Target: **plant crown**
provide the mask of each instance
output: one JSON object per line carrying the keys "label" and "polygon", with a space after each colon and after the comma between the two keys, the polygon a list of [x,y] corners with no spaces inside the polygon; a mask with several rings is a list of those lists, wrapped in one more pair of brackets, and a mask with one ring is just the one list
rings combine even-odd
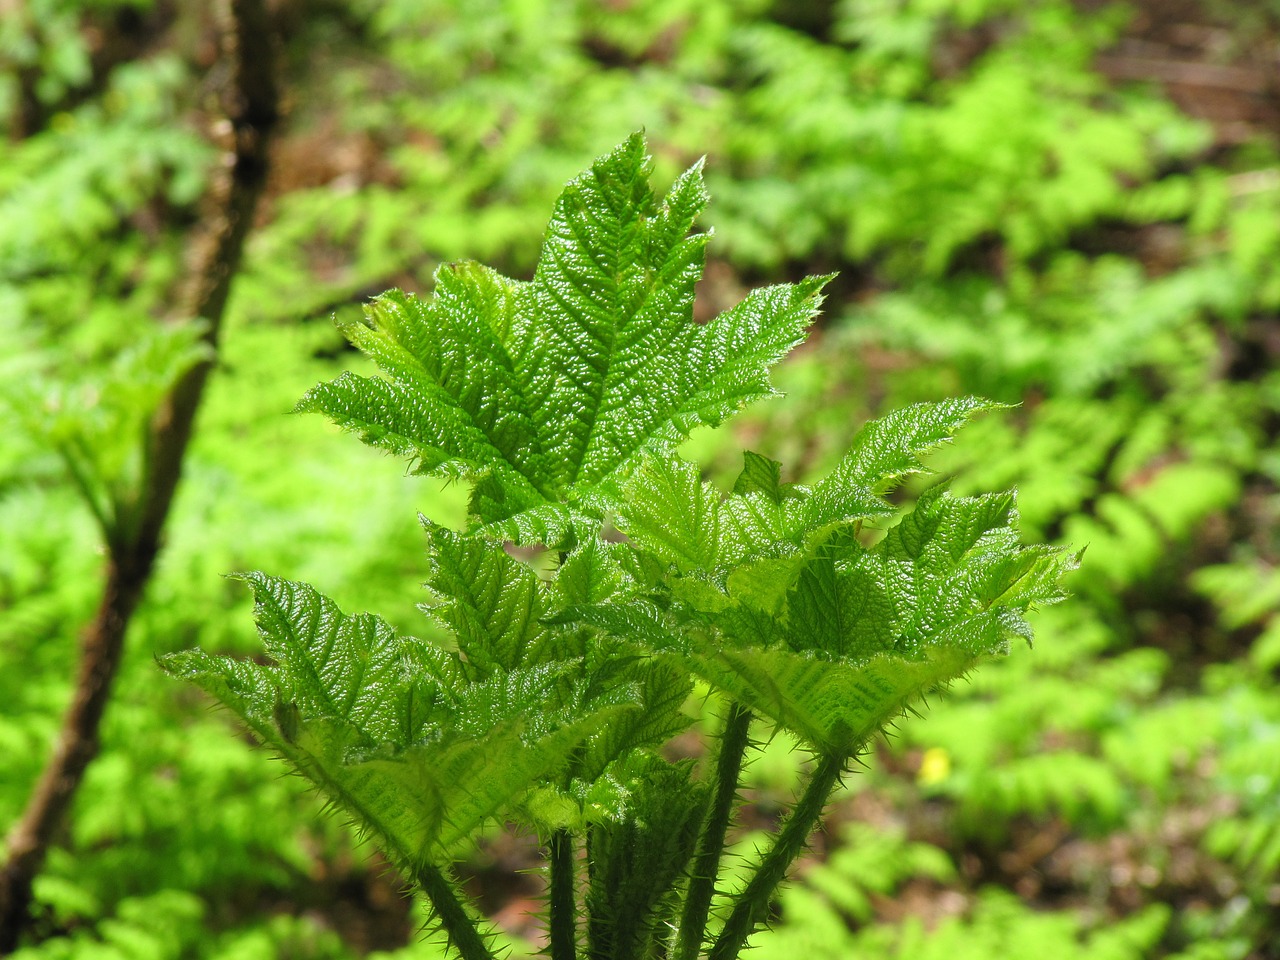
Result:
{"label": "plant crown", "polygon": [[[717,490],[674,450],[695,426],[716,424],[772,392],[768,369],[805,337],[827,277],[767,287],[704,325],[692,320],[707,235],[690,232],[707,200],[700,163],[681,175],[661,201],[651,191],[645,141],[637,133],[568,184],[554,208],[534,278],[521,283],[470,261],[443,265],[430,299],[388,291],[343,331],[387,376],[345,374],[306,393],[298,409],[322,412],[370,444],[412,459],[418,472],[470,484],[469,522],[461,533],[424,519],[430,559],[425,612],[450,635],[451,645],[402,636],[374,614],[349,615],[307,584],[247,573],[268,663],[188,651],[164,658],[165,670],[193,681],[233,710],[422,885],[447,936],[468,960],[492,956],[489,942],[450,875],[449,865],[489,821],[515,821],[550,838],[550,951],[556,958],[733,957],[742,949],[847,766],[878,732],[931,692],[1031,632],[1024,615],[1033,605],[1061,599],[1060,580],[1076,558],[1055,548],[1020,546],[1013,492],[958,498],[935,486],[902,514],[884,496],[973,415],[995,405],[973,397],[917,404],[864,425],[832,472],[811,486],[784,482],[780,464],[750,451],[730,492]],[[816,759],[810,782],[775,840],[734,895],[715,886],[753,717],[796,735]],[[660,748],[693,722],[685,701],[702,687],[721,697],[726,721],[706,765],[666,759]],[[512,557],[508,544],[550,547],[557,561],[550,575]],[[585,876],[573,850],[586,837]]]}

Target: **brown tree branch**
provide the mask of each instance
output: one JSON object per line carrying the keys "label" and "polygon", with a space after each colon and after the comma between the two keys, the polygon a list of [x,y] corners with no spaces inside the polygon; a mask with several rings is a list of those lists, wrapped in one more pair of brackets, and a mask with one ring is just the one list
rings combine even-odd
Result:
{"label": "brown tree branch", "polygon": [[[73,694],[55,749],[24,811],[7,838],[5,863],[0,868],[0,955],[14,949],[29,920],[32,885],[88,767],[99,750],[98,730],[121,659],[127,627],[153,570],[199,404],[215,359],[211,356],[189,369],[174,385],[152,420],[139,509],[132,523],[109,538],[106,576],[98,610],[83,635],[79,667]],[[180,301],[180,315],[199,317],[206,321],[205,340],[215,350],[229,290],[266,180],[268,140],[279,114],[270,26],[263,0],[227,0],[226,54],[232,64],[227,107],[233,141],[227,155],[224,175],[216,178],[214,212],[195,251],[189,286]]]}

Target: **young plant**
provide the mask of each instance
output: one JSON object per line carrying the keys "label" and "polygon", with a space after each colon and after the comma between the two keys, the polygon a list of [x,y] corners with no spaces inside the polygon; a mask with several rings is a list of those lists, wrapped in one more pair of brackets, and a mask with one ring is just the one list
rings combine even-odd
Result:
{"label": "young plant", "polygon": [[[307,585],[248,573],[269,665],[190,651],[165,658],[164,667],[211,692],[377,840],[428,896],[440,926],[465,960],[494,957],[489,938],[449,869],[483,825],[497,819],[539,831],[547,850],[549,953],[555,960],[738,957],[852,759],[885,727],[928,694],[1031,632],[1023,616],[1033,604],[1055,601],[1074,557],[1051,548],[1020,546],[1012,492],[958,499],[935,487],[900,518],[883,495],[987,402],[970,398],[913,406],[863,426],[832,473],[812,486],[783,482],[780,464],[750,451],[731,492],[717,491],[674,449],[695,425],[718,423],[771,391],[768,369],[805,336],[826,277],[763,289],[705,325],[691,319],[707,236],[690,232],[706,201],[700,164],[681,175],[660,203],[650,189],[644,139],[636,134],[568,185],[556,204],[534,280],[518,283],[474,262],[444,265],[430,300],[390,291],[344,332],[386,372],[386,379],[346,374],[307,393],[298,408],[321,411],[371,444],[413,459],[417,472],[470,484],[469,523],[461,533],[424,519],[430,559],[425,612],[452,636],[451,647],[404,636],[372,614],[348,615]],[[785,823],[737,892],[719,890],[720,862],[756,717],[795,733],[815,756],[813,771]],[[723,701],[723,726],[706,763],[667,760],[661,747],[692,722],[681,707],[700,684]],[[508,544],[549,547],[557,561],[545,576],[510,555]]]}

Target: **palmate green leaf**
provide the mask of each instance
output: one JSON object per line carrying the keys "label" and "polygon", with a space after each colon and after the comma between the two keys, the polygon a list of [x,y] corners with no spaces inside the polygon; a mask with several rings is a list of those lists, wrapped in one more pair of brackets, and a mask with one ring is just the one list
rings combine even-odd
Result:
{"label": "palmate green leaf", "polygon": [[948,440],[970,416],[998,405],[976,398],[961,398],[933,403],[920,403],[867,423],[854,438],[848,451],[831,474],[812,487],[781,483],[781,465],[752,452],[744,454],[744,467],[728,497],[703,480],[697,465],[675,457],[646,456],[623,487],[618,524],[632,541],[683,571],[718,577],[750,558],[787,555],[843,524],[890,516],[895,512],[884,496],[905,475],[923,471],[921,457]]}
{"label": "palmate green leaf", "polygon": [[[747,606],[718,617],[725,636],[718,648],[697,650],[690,655],[691,667],[708,682],[799,735],[820,751],[849,754],[858,751],[879,730],[927,692],[966,673],[987,658],[1005,652],[1010,637],[1032,637],[1024,616],[1029,603],[1057,600],[1056,582],[1075,562],[1067,553],[1034,551],[1019,565],[1004,565],[1004,582],[1030,578],[1039,588],[1009,604],[973,605],[969,587],[976,575],[965,567],[953,581],[929,577],[912,568],[897,569],[897,580],[876,578],[865,567],[875,567],[873,554],[865,565],[844,569],[823,557],[804,567],[789,594],[781,621]],[[989,574],[992,567],[975,559],[974,566]]]}
{"label": "palmate green leaf", "polygon": [[676,457],[646,457],[622,489],[617,523],[633,543],[651,556],[673,565],[683,573],[716,577],[749,556],[769,553],[777,541],[786,541],[783,552],[790,548],[791,530],[780,502],[757,490],[725,497],[711,484],[703,481],[698,465]]}
{"label": "palmate green leaf", "polygon": [[[553,581],[547,582],[511,556],[500,542],[458,533],[424,521],[430,543],[431,574],[426,584],[432,598],[422,609],[450,631],[458,646],[458,657],[446,658],[452,673],[443,677],[448,686],[465,691],[455,699],[460,712],[481,731],[487,721],[483,713],[463,701],[471,681],[505,675],[526,677],[540,664],[556,664],[563,668],[558,709],[585,714],[615,705],[628,705],[630,712],[591,734],[574,764],[573,775],[593,780],[611,761],[637,748],[658,746],[691,722],[680,710],[693,682],[668,661],[623,650],[612,643],[601,644],[579,631],[564,631],[561,613],[567,606],[598,603],[629,594],[633,582],[616,556],[629,548],[595,538],[583,541],[566,557]],[[544,723],[547,719],[530,716],[530,724]]]}
{"label": "palmate green leaf", "polygon": [[348,616],[309,586],[254,573],[242,577],[254,587],[257,622],[272,665],[211,655],[197,650],[170,655],[161,662],[168,672],[195,682],[239,715],[263,742],[285,757],[339,807],[375,833],[399,863],[409,869],[424,861],[437,861],[471,837],[481,824],[513,804],[532,784],[564,768],[574,747],[623,707],[569,715],[554,706],[569,664],[551,663],[500,672],[483,681],[466,682],[463,663],[410,638],[401,638],[387,623],[369,614]]}
{"label": "palmate green leaf", "polygon": [[709,682],[797,733],[820,751],[851,754],[928,691],[961,676],[991,656],[1004,653],[1011,637],[1032,638],[1024,615],[1032,606],[1062,599],[1060,580],[1078,559],[1062,550],[1018,545],[1013,494],[958,499],[935,493],[926,497],[881,542],[866,550],[852,537],[834,537],[799,563],[781,605],[772,593],[731,585],[739,604],[711,615],[723,635],[718,649],[693,653],[693,668]]}
{"label": "palmate green leaf", "polygon": [[623,490],[620,527],[635,544],[686,572],[715,570],[722,566],[725,547],[721,530],[724,512],[722,495],[710,484],[703,481],[697,465],[676,457],[647,457]]}
{"label": "palmate green leaf", "polygon": [[982,657],[943,649],[925,659],[911,660],[887,655],[857,662],[821,659],[780,647],[767,648],[753,647],[696,656],[693,662],[701,676],[728,695],[771,718],[778,726],[791,730],[818,751],[839,756],[852,756],[922,696],[972,669]]}
{"label": "palmate green leaf", "polygon": [[630,676],[629,702],[634,703],[637,709],[616,717],[613,723],[594,732],[585,744],[580,758],[575,764],[574,775],[587,782],[593,782],[603,775],[611,762],[647,748],[656,749],[678,733],[690,727],[691,717],[680,711],[693,688],[692,678],[682,664],[671,658],[646,658],[636,662],[628,672]]}
{"label": "palmate green leaf", "polygon": [[828,476],[815,485],[805,505],[804,526],[813,531],[828,525],[851,520],[892,514],[882,496],[902,478],[922,470],[921,457],[949,440],[972,415],[1003,406],[980,398],[960,397],[932,403],[918,403],[889,413],[867,423],[854,439],[849,450]]}
{"label": "palmate green leaf", "polygon": [[298,408],[321,411],[373,444],[416,459],[421,472],[464,477],[473,483],[472,515],[489,533],[521,542],[568,543],[581,510],[598,515],[643,452],[666,453],[698,424],[716,425],[748,403],[772,394],[767,369],[800,340],[819,305],[825,277],[761,289],[706,325],[692,322],[694,287],[701,275],[707,236],[689,234],[707,199],[699,163],[681,176],[660,203],[651,191],[644,139],[637,133],[568,185],[555,207],[533,281],[514,281],[473,263],[448,264],[437,271],[435,295],[427,300],[393,290],[369,306],[365,323],[344,327],[348,337],[382,367],[386,380],[346,374],[307,393]]}
{"label": "palmate green leaf", "polygon": [[690,669],[729,695],[791,729],[822,751],[852,751],[928,689],[945,683],[1005,648],[1011,636],[1031,637],[1024,615],[1032,605],[1061,600],[1060,580],[1077,558],[1056,549],[1019,545],[1015,496],[1011,492],[957,499],[938,489],[928,492],[870,549],[856,535],[862,522],[894,513],[883,495],[906,474],[922,471],[921,456],[948,439],[969,416],[993,405],[967,398],[912,406],[865,425],[831,475],[811,488],[781,482],[780,465],[750,453],[732,493],[724,495],[702,480],[697,465],[672,458],[646,458],[624,487],[617,523],[633,544],[670,565],[662,604],[583,604],[561,614],[653,650],[684,658]]}
{"label": "palmate green leaf", "polygon": [[744,467],[736,479],[732,492],[736,494],[746,495],[752,493],[761,493],[774,503],[780,503],[787,491],[788,486],[781,483],[781,463],[750,451],[744,451]]}
{"label": "palmate green leaf", "polygon": [[[546,716],[529,715],[532,730],[559,716],[611,716],[611,722],[591,729],[581,744],[568,773],[589,782],[602,775],[608,764],[636,749],[656,748],[692,722],[680,709],[693,683],[687,672],[661,660],[618,650],[616,644],[592,644],[585,636],[558,628],[557,612],[568,604],[601,602],[621,592],[630,580],[614,554],[625,548],[596,539],[585,540],[568,555],[553,583],[545,583],[526,565],[513,559],[499,543],[478,537],[470,537],[427,523],[433,570],[427,586],[434,600],[425,610],[453,634],[459,649],[457,672],[472,681],[512,672],[525,677],[537,664],[560,663],[564,669],[554,711]],[[487,721],[485,713],[459,699],[457,712],[482,735]]]}
{"label": "palmate green leaf", "polygon": [[832,541],[801,563],[778,616],[766,618],[772,632],[759,631],[753,594],[744,594],[743,608],[719,617],[727,642],[714,652],[695,654],[696,668],[702,677],[795,731],[819,750],[852,753],[927,692],[962,675],[993,655],[1004,653],[1010,637],[1032,637],[1025,615],[1031,606],[1062,599],[1060,579],[1077,561],[1063,550],[1019,547],[1013,494],[958,499],[935,493],[926,496],[874,548],[863,549],[854,538]]}
{"label": "palmate green leaf", "polygon": [[581,542],[560,566],[555,581],[562,605],[587,604],[602,602],[630,585],[634,580],[623,566],[623,560],[629,558],[632,552],[617,544],[610,543],[598,537],[591,537]]}

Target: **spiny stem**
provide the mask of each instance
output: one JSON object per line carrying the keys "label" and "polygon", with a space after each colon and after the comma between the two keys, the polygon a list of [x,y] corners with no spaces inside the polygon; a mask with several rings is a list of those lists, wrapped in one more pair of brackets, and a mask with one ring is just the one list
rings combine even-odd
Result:
{"label": "spiny stem", "polygon": [[572,837],[568,830],[558,829],[552,833],[549,846],[550,876],[549,923],[550,955],[553,960],[576,960],[575,858]]}
{"label": "spiny stem", "polygon": [[708,954],[708,960],[735,960],[758,923],[766,915],[771,895],[784,878],[790,865],[804,848],[812,831],[817,824],[830,794],[838,782],[845,765],[845,758],[837,754],[824,754],[820,758],[803,794],[768,852],[761,861],[745,889],[737,896],[731,913],[720,935]]}
{"label": "spiny stem", "polygon": [[673,960],[695,960],[701,948],[726,835],[738,786],[752,716],[749,710],[736,702],[732,702],[721,735],[717,759],[715,792],[698,840],[698,846],[681,914]]}
{"label": "spiny stem", "polygon": [[431,904],[441,927],[463,960],[495,960],[495,956],[480,932],[476,922],[465,908],[456,887],[438,867],[428,863],[420,866],[415,872],[415,876]]}

